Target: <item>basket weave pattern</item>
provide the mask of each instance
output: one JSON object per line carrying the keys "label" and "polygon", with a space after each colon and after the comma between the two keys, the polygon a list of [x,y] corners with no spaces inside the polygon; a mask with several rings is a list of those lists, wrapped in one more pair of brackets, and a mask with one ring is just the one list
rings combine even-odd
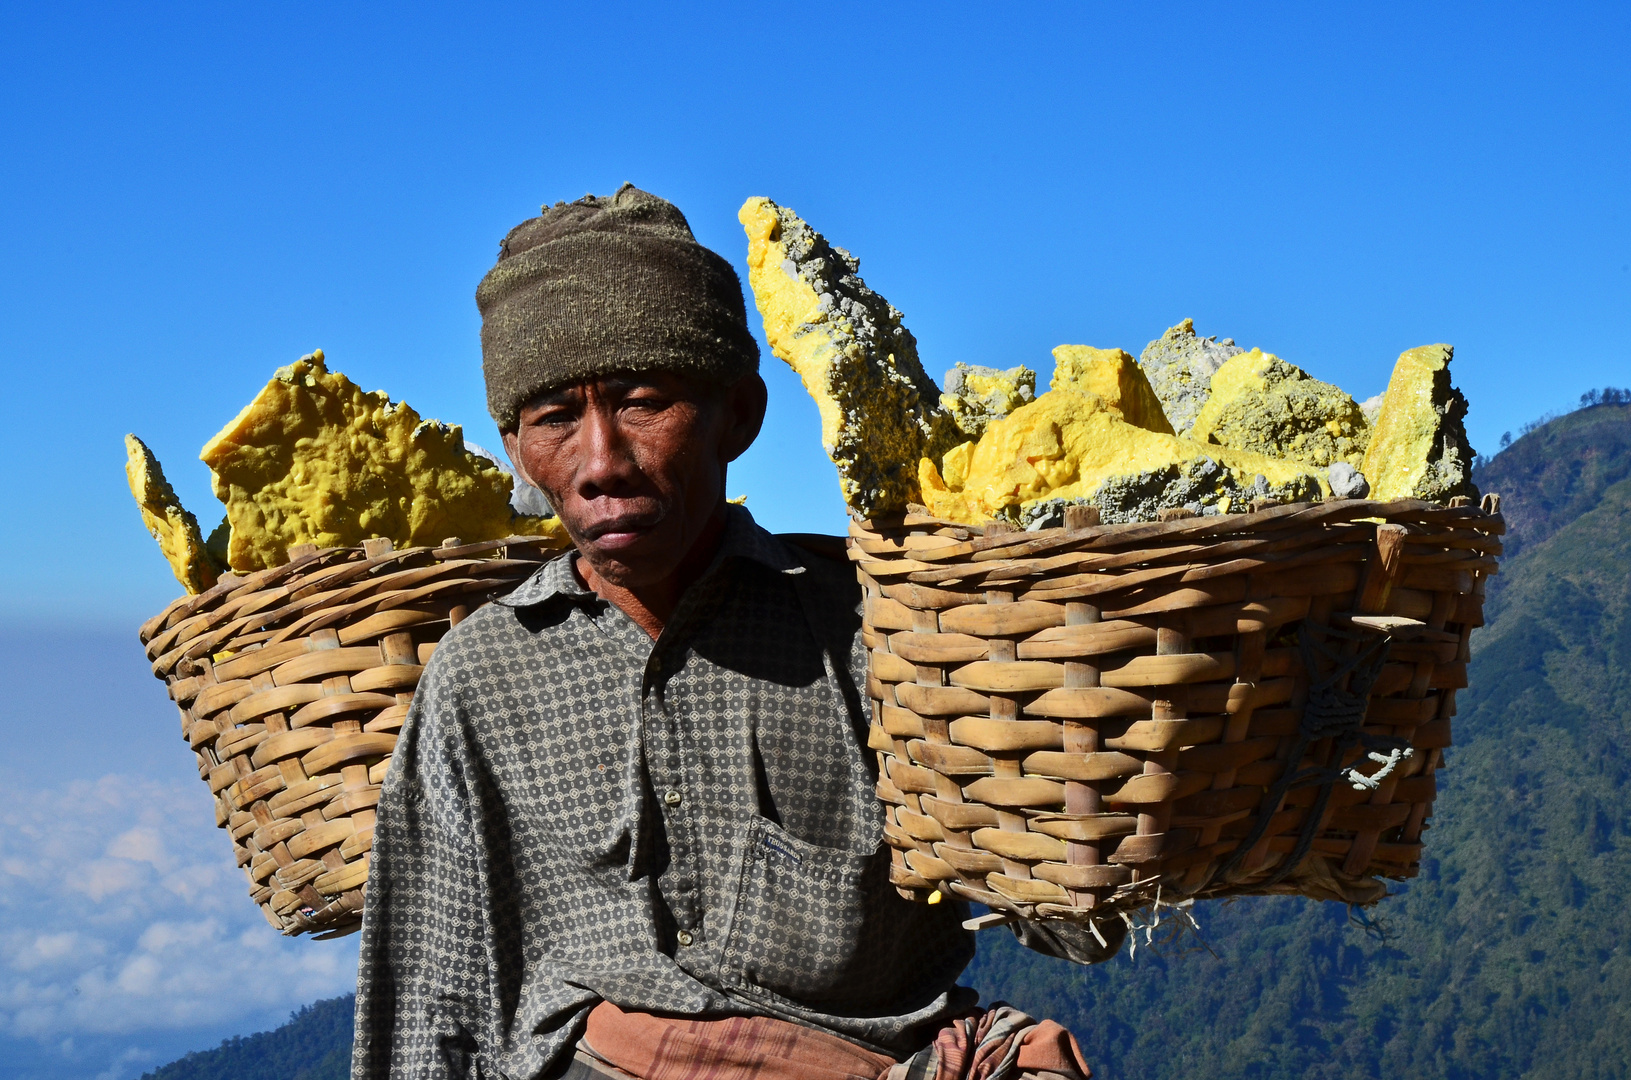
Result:
{"label": "basket weave pattern", "polygon": [[[1379,879],[1415,875],[1458,688],[1465,685],[1469,635],[1482,621],[1482,592],[1500,551],[1499,499],[1489,495],[1480,506],[1343,500],[1168,522],[1023,533],[973,529],[917,515],[852,525],[850,553],[864,587],[872,726],[896,888],[918,899],[937,888],[1025,917],[1094,918],[1176,897],[1281,892],[1368,904],[1386,893]],[[1339,738],[1308,726],[1340,714],[1344,692],[1350,694],[1351,731]],[[1331,670],[1307,671],[1309,656],[1331,657]],[[1375,660],[1364,676],[1353,667],[1368,656]]]}
{"label": "basket weave pattern", "polygon": [[152,667],[180,708],[182,729],[215,800],[216,823],[230,832],[238,863],[248,875],[251,896],[273,926],[288,934],[339,935],[358,928],[380,785],[423,665],[444,633],[475,607],[512,589],[554,553],[545,539],[518,537],[503,541],[394,551],[385,539],[339,549],[295,548],[288,564],[240,577],[227,574],[208,592],[179,599],[140,629]]}

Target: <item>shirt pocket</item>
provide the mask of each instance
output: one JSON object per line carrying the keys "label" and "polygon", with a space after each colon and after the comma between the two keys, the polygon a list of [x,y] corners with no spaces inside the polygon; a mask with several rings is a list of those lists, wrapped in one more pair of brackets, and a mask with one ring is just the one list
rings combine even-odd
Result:
{"label": "shirt pocket", "polygon": [[797,838],[767,819],[756,819],[747,828],[738,896],[722,957],[722,972],[737,988],[759,996],[781,997],[802,1006],[840,1000],[852,1005],[889,989],[900,973],[889,971],[897,959],[889,923],[888,853],[881,843],[869,854],[819,846]]}

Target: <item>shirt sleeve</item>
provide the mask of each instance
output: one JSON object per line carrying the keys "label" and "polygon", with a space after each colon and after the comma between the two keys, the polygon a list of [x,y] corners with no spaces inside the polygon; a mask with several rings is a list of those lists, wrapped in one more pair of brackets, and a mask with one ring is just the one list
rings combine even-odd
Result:
{"label": "shirt sleeve", "polygon": [[469,758],[461,752],[459,710],[436,678],[434,658],[406,718],[381,795],[373,844],[361,941],[352,1077],[356,1080],[462,1080],[494,1074],[481,1051],[491,1012],[487,962],[489,934],[482,901],[485,876],[470,812]]}

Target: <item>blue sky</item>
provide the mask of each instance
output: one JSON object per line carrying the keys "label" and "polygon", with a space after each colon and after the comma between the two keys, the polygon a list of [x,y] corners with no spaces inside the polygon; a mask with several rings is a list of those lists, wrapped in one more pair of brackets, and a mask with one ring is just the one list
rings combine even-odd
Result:
{"label": "blue sky", "polygon": [[[176,592],[123,487],[121,436],[142,434],[201,519],[218,516],[197,451],[280,365],[321,346],[334,367],[495,444],[483,406],[473,290],[508,228],[550,202],[632,181],[679,204],[702,240],[743,266],[737,207],[751,194],[777,199],[861,258],[863,277],[904,311],[934,374],[960,361],[1051,370],[1050,348],[1065,341],[1137,351],[1177,320],[1278,354],[1363,398],[1380,391],[1400,350],[1450,341],[1476,447],[1493,453],[1500,435],[1603,384],[1631,384],[1631,221],[1627,211],[1630,7],[1601,5],[760,5],[724,5],[12,5],[0,18],[0,335],[8,420],[0,429],[11,526],[0,537],[0,630],[35,649],[2,670],[0,779],[14,805],[62,809],[67,785],[136,771],[206,817],[159,686],[143,676],[132,629]],[[836,531],[844,524],[833,472],[819,449],[815,411],[796,380],[767,353],[772,420],[730,485],[770,528]],[[296,1002],[273,996],[103,1033],[70,1009],[24,1022],[0,994],[0,1037],[36,1048],[39,1070],[126,1076],[159,1046],[261,1021]],[[21,963],[62,930],[41,894],[92,904],[66,877],[55,893],[0,876],[0,907],[14,923],[0,965]],[[111,973],[147,955],[129,911],[96,950],[52,953],[57,989],[91,986],[92,956]],[[265,931],[225,876],[207,905],[219,941]],[[73,709],[35,691],[59,649],[97,658],[53,675],[78,691]],[[339,946],[269,943],[292,971],[325,954],[332,985]],[[85,860],[121,859],[86,839]],[[13,836],[6,859],[36,858]]]}

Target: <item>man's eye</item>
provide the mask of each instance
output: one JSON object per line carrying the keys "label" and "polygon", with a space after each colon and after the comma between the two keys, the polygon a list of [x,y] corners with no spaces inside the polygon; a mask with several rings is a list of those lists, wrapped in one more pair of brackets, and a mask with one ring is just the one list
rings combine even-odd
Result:
{"label": "man's eye", "polygon": [[565,410],[559,410],[542,414],[534,418],[533,423],[540,426],[560,426],[571,423],[575,418],[573,414]]}

